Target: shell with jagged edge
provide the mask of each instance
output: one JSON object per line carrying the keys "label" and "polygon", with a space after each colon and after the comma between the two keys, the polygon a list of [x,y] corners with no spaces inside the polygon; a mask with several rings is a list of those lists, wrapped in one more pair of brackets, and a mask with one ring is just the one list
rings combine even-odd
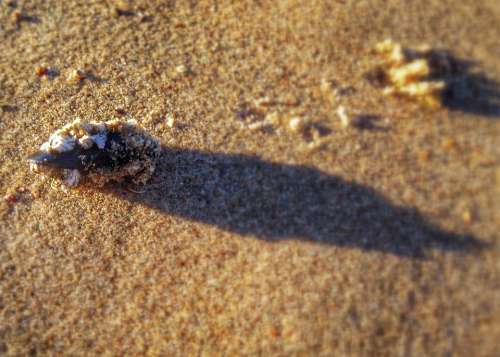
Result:
{"label": "shell with jagged edge", "polygon": [[160,144],[134,121],[126,121],[114,120],[103,122],[84,123],[80,119],[76,120],[55,131],[46,142],[42,144],[39,151],[27,158],[31,171],[62,179],[65,185],[71,187],[78,186],[83,180],[88,181],[98,186],[102,186],[110,181],[120,182],[128,178],[135,184],[144,184],[151,178],[160,154]]}

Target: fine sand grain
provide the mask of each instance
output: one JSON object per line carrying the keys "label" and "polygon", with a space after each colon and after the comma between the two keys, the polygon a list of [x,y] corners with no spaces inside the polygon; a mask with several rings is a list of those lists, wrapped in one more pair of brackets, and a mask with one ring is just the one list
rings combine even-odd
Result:
{"label": "fine sand grain", "polygon": [[[247,1],[18,1],[0,1],[0,210],[0,355],[85,355],[434,355],[492,356],[498,353],[500,337],[500,254],[498,247],[500,224],[500,4],[497,0]],[[134,118],[162,143],[162,156],[153,178],[147,186],[109,185],[101,189],[88,186],[63,191],[58,182],[32,174],[24,160],[55,130],[77,117],[91,121]],[[423,44],[448,50],[464,67],[450,97],[439,108],[428,108],[408,99],[386,96],[366,78],[375,61],[370,52],[374,44],[389,37],[409,48]]]}

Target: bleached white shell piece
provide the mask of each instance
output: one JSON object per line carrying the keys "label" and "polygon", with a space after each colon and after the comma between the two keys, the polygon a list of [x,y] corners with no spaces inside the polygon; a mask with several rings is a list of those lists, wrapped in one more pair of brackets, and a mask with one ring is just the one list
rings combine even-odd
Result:
{"label": "bleached white shell piece", "polygon": [[55,151],[56,152],[61,153],[72,150],[74,148],[75,144],[75,138],[71,136],[61,137],[58,132],[49,139],[49,150]]}

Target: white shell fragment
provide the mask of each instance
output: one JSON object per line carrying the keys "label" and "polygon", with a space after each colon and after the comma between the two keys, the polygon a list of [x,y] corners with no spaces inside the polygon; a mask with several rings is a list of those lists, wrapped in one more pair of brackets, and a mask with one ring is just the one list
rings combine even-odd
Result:
{"label": "white shell fragment", "polygon": [[337,109],[337,116],[339,117],[341,125],[344,128],[346,128],[350,126],[351,121],[350,117],[347,112],[346,108],[342,105],[340,105]]}
{"label": "white shell fragment", "polygon": [[101,186],[110,181],[122,181],[129,178],[134,184],[145,184],[150,178],[155,170],[156,162],[160,154],[160,144],[133,121],[124,122],[116,120],[94,123],[82,123],[78,118],[71,123],[55,131],[46,142],[41,145],[40,151],[28,158],[30,171],[60,178],[67,187],[76,187],[84,180],[89,181],[96,185]]}
{"label": "white shell fragment", "polygon": [[45,150],[51,152],[61,153],[72,150],[75,145],[75,138],[70,136],[61,136],[57,133],[53,133],[47,142],[42,145],[40,149]]}

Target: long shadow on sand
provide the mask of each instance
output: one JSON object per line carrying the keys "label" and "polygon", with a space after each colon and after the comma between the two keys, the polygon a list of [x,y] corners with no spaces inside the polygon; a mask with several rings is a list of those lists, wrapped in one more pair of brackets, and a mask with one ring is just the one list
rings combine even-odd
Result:
{"label": "long shadow on sand", "polygon": [[286,239],[307,240],[329,245],[351,247],[369,251],[373,250],[415,258],[424,257],[425,251],[431,248],[447,251],[460,251],[469,252],[482,246],[474,237],[451,234],[429,225],[416,210],[393,205],[370,188],[335,177],[309,167],[279,164],[264,161],[256,157],[234,154],[213,153],[164,147],[161,160],[151,183],[145,187],[143,193],[133,193],[121,188],[109,187],[105,190],[125,199],[143,204],[165,213],[181,216],[191,220],[214,225],[226,230],[271,241]]}

